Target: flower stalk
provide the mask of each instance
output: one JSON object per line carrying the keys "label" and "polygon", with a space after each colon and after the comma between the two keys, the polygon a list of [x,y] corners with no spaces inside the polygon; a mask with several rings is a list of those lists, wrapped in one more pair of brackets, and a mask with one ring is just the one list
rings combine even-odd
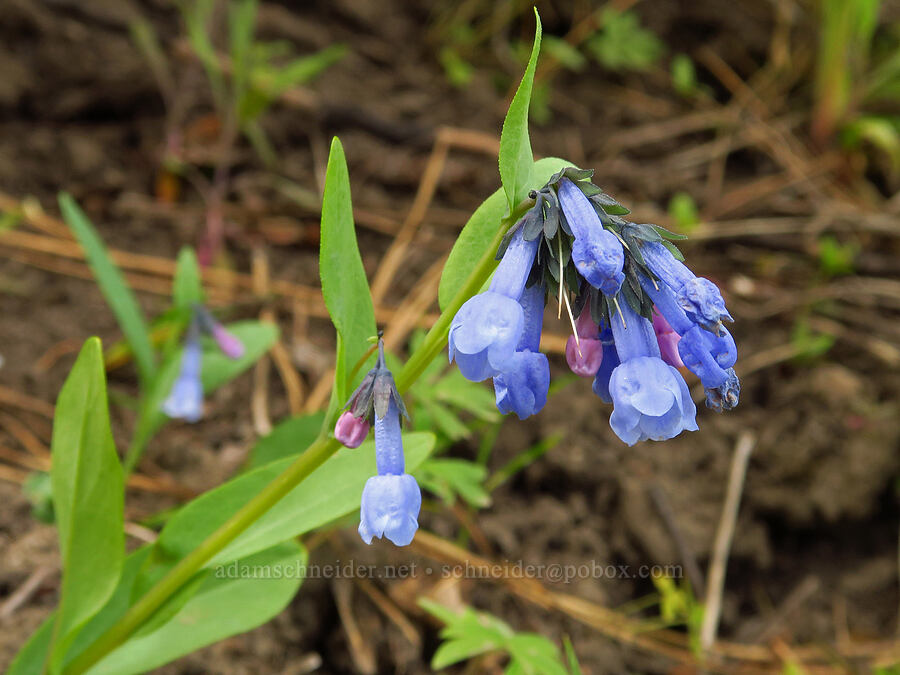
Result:
{"label": "flower stalk", "polygon": [[[343,446],[337,439],[321,435],[281,474],[180,561],[159,581],[144,594],[116,623],[89,646],[64,670],[65,675],[81,675],[122,644],[216,555],[304,480]],[[421,375],[425,369],[446,346],[451,321],[464,302],[477,293],[496,267],[495,252],[508,228],[524,212],[523,208],[502,222],[492,242],[474,268],[468,278],[427,334],[420,348],[413,353],[405,365],[396,375],[397,390],[403,394]]]}

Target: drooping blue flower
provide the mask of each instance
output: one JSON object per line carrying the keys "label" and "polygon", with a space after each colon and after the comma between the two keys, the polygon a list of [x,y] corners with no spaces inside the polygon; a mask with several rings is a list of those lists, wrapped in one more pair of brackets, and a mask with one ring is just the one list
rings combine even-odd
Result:
{"label": "drooping blue flower", "polygon": [[369,545],[374,537],[386,537],[399,546],[406,546],[411,542],[418,527],[417,520],[421,505],[421,493],[416,480],[405,472],[404,459],[400,426],[400,412],[393,398],[389,398],[386,412],[382,417],[375,410],[375,436],[377,475],[368,479],[364,488],[361,499],[359,535]]}
{"label": "drooping blue flower", "polygon": [[508,367],[493,379],[497,409],[503,414],[514,412],[521,420],[540,411],[546,403],[550,378],[549,362],[547,358],[539,349],[544,309],[545,287],[541,284],[537,284],[524,290],[519,301],[523,309],[524,317],[524,325],[517,349]]}
{"label": "drooping blue flower", "polygon": [[729,377],[728,370],[735,364],[737,357],[737,350],[732,336],[724,327],[720,327],[720,334],[715,334],[694,323],[680,305],[670,287],[662,283],[656,283],[640,274],[640,283],[658,310],[675,332],[681,336],[677,346],[679,355],[685,366],[699,378],[705,387],[714,388],[722,386]]}
{"label": "drooping blue flower", "polygon": [[559,182],[558,192],[560,205],[570,228],[575,238],[572,249],[572,259],[579,273],[593,286],[610,297],[616,294],[624,281],[624,251],[621,243],[615,235],[604,228],[593,206],[581,190],[570,179],[564,178]]}
{"label": "drooping blue flower", "polygon": [[479,381],[498,375],[511,365],[524,325],[523,309],[518,302],[531,269],[540,239],[525,241],[522,227],[513,236],[495,272],[488,291],[471,297],[459,310],[452,321],[448,337],[448,349],[450,361],[456,360],[462,374],[471,381]]}
{"label": "drooping blue flower", "polygon": [[178,375],[171,390],[162,407],[163,412],[170,418],[184,419],[189,422],[197,422],[203,415],[203,388],[200,380],[202,351],[196,327],[193,323],[186,341]]}
{"label": "drooping blue flower", "polygon": [[616,349],[611,329],[607,325],[600,333],[600,339],[603,346],[603,355],[601,364],[594,378],[592,390],[603,402],[608,404],[613,402],[609,387],[612,374],[616,367],[620,365],[620,361]]}
{"label": "drooping blue flower", "polygon": [[728,368],[728,378],[721,386],[714,388],[706,388],[706,406],[717,412],[721,412],[730,410],[737,406],[739,402],[741,387],[740,382],[733,368]]}
{"label": "drooping blue flower", "polygon": [[676,259],[664,245],[658,242],[644,241],[641,245],[641,253],[648,268],[667,286],[673,291],[677,303],[686,314],[689,320],[716,334],[720,333],[722,320],[734,321],[725,306],[724,300],[718,287],[708,279],[697,277],[682,263]]}
{"label": "drooping blue flower", "polygon": [[697,430],[696,409],[686,384],[678,370],[662,361],[652,324],[632,310],[628,302],[622,302],[619,313],[610,318],[618,356],[622,362],[612,373],[609,383],[609,391],[615,407],[609,421],[613,430],[628,446],[642,440],[666,440],[680,434],[682,430]]}

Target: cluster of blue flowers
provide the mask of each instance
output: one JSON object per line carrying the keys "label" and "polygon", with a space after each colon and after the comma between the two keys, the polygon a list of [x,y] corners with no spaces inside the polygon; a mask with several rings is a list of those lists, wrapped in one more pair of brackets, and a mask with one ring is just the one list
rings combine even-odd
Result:
{"label": "cluster of blue flowers", "polygon": [[722,323],[733,320],[715,283],[696,276],[683,264],[683,257],[670,240],[682,238],[658,226],[632,223],[621,217],[629,211],[589,181],[594,173],[570,167],[557,173],[542,189],[531,193],[535,205],[509,230],[498,252],[499,263],[488,290],[468,300],[456,314],[449,332],[449,356],[468,380],[477,381],[493,378],[497,408],[504,413],[514,412],[522,419],[539,412],[546,402],[550,376],[547,358],[538,350],[547,292],[558,293],[561,312],[564,301],[571,317],[574,333],[566,347],[567,361],[575,374],[593,378],[593,390],[602,400],[614,406],[609,423],[616,434],[629,446],[641,440],[668,440],[684,430],[697,430],[696,409],[679,368],[683,366],[699,377],[706,391],[707,405],[716,411],[729,410],[738,404],[740,385],[733,367],[737,356],[734,340]]}
{"label": "cluster of blue flowers", "polygon": [[182,419],[189,422],[197,422],[203,415],[203,389],[201,378],[202,349],[200,340],[202,332],[212,336],[221,351],[230,358],[237,359],[244,354],[244,346],[241,341],[216,320],[205,307],[198,305],[194,307],[186,338],[179,372],[171,390],[162,407],[163,412],[170,418]]}
{"label": "cluster of blue flowers", "polygon": [[379,338],[379,352],[376,365],[365,377],[348,402],[348,410],[341,415],[335,427],[335,437],[345,445],[352,448],[358,447],[369,433],[370,421],[374,418],[377,475],[367,479],[361,499],[359,534],[368,545],[374,537],[386,537],[398,546],[405,546],[411,542],[418,527],[418,517],[421,505],[421,491],[414,477],[406,473],[400,423],[401,414],[408,418],[407,411],[397,389],[391,372],[385,365],[383,341]]}

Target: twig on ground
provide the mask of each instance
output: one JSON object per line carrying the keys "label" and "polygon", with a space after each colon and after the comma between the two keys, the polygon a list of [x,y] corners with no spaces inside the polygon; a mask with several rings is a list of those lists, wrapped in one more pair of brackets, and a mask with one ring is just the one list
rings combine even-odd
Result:
{"label": "twig on ground", "polygon": [[28,577],[7,599],[0,607],[0,622],[4,622],[11,618],[19,608],[26,603],[48,577],[56,571],[55,567],[47,565],[41,565],[34,570]]}
{"label": "twig on ground", "polygon": [[705,596],[705,609],[700,634],[700,648],[707,653],[715,641],[720,614],[727,562],[733,536],[749,458],[757,440],[751,432],[743,432],[739,437],[735,448],[721,516],[714,543]]}
{"label": "twig on ground", "polygon": [[[260,436],[268,435],[272,428],[272,423],[268,408],[268,393],[269,375],[271,364],[268,355],[262,355],[255,365],[253,380],[254,384],[251,399],[251,408],[254,430]],[[254,284],[254,291],[262,300],[268,296],[270,283],[268,259],[264,250],[258,247],[254,249],[251,257],[252,273]],[[260,320],[266,322],[274,322],[274,313],[269,307],[264,306],[259,315]]]}
{"label": "twig on ground", "polygon": [[41,400],[7,387],[0,385],[0,404],[5,404],[27,411],[35,413],[47,418],[52,419],[54,415],[54,406]]}
{"label": "twig on ground", "polygon": [[12,436],[30,453],[36,457],[44,459],[49,459],[50,454],[49,450],[40,439],[17,418],[5,412],[0,412],[0,425]]}
{"label": "twig on ground", "polygon": [[373,301],[376,305],[381,303],[397,271],[401,265],[405,254],[425,216],[429,205],[433,199],[453,140],[453,130],[442,128],[437,133],[434,145],[422,175],[415,198],[401,227],[381,261],[371,284],[371,293]]}
{"label": "twig on ground", "polygon": [[351,656],[357,671],[366,675],[375,675],[377,671],[377,662],[369,641],[364,638],[357,624],[353,613],[352,602],[352,592],[353,586],[348,579],[338,578],[332,580],[332,589],[341,622],[347,635]]}

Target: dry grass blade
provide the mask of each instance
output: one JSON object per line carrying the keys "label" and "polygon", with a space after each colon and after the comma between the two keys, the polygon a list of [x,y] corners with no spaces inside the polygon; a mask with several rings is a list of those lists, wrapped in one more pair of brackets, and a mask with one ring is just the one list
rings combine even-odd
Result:
{"label": "dry grass blade", "polygon": [[0,403],[37,414],[52,420],[54,413],[54,406],[41,400],[1,385],[0,386]]}
{"label": "dry grass blade", "polygon": [[700,635],[700,645],[703,652],[708,652],[715,641],[720,614],[727,562],[735,527],[749,459],[756,442],[755,436],[749,432],[743,432],[738,440],[735,449],[720,521],[716,534],[705,594],[705,606]]}
{"label": "dry grass blade", "polygon": [[351,656],[357,671],[366,675],[375,675],[377,671],[377,662],[370,644],[363,635],[358,626],[352,609],[352,592],[353,586],[348,579],[333,579],[332,588],[339,616],[349,642]]}
{"label": "dry grass blade", "polygon": [[408,248],[424,218],[435,193],[449,152],[450,142],[446,131],[442,128],[437,135],[434,146],[428,160],[414,200],[406,218],[388,250],[381,261],[370,287],[373,301],[376,305],[382,302],[397,271],[401,265]]}

